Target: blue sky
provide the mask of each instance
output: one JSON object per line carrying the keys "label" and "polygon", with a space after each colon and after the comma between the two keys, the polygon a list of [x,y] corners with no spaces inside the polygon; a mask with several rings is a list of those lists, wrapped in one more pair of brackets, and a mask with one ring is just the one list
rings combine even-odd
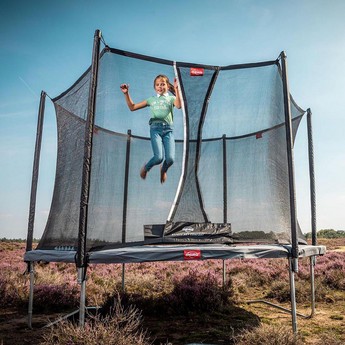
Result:
{"label": "blue sky", "polygon": [[[298,104],[305,109],[312,108],[313,117],[317,208],[317,228],[345,229],[345,181],[344,177],[345,163],[345,24],[343,16],[345,12],[345,1],[293,0],[289,1],[269,0],[178,0],[167,2],[153,0],[137,1],[81,1],[6,0],[2,2],[0,17],[1,41],[0,64],[0,153],[1,157],[0,180],[0,237],[15,238],[26,238],[33,158],[40,90],[45,90],[50,97],[55,97],[69,87],[90,65],[94,31],[100,29],[107,44],[112,47],[172,60],[218,65],[226,65],[275,59],[283,49],[287,52],[290,91]],[[55,168],[55,133],[53,109],[48,98],[47,107],[35,229],[34,236],[40,237],[49,211]],[[310,231],[310,212],[307,176],[299,173],[296,177],[298,217],[304,232]],[[306,156],[298,153],[296,160],[301,166],[306,165]]]}

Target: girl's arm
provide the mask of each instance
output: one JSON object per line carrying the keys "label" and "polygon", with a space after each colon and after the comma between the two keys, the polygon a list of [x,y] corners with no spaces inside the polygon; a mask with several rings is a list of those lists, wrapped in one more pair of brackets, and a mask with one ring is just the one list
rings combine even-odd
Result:
{"label": "girl's arm", "polygon": [[180,94],[178,88],[179,86],[176,78],[174,79],[174,83],[175,97],[176,97],[174,102],[174,106],[179,109],[181,108],[181,103]]}
{"label": "girl's arm", "polygon": [[125,99],[129,109],[132,111],[134,111],[143,108],[147,106],[147,101],[145,100],[141,102],[137,103],[134,103],[130,96],[129,91],[129,85],[127,84],[122,84],[120,87],[122,92],[124,93]]}

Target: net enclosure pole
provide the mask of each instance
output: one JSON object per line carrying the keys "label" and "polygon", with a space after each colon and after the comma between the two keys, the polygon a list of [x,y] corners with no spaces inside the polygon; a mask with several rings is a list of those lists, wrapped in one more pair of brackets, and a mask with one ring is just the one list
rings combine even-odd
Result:
{"label": "net enclosure pole", "polygon": [[282,77],[283,85],[284,105],[285,123],[286,135],[287,153],[288,167],[289,185],[290,207],[291,227],[292,257],[295,258],[293,268],[296,273],[298,269],[297,264],[298,252],[297,229],[296,203],[295,188],[294,167],[293,146],[292,123],[291,112],[290,97],[288,81],[287,68],[286,54],[284,51],[280,53],[282,65]]}
{"label": "net enclosure pole", "polygon": [[[27,239],[26,244],[26,251],[32,250],[33,239],[34,225],[36,205],[37,189],[38,184],[39,168],[43,129],[44,117],[45,105],[46,93],[43,91],[41,91],[39,108],[38,115],[35,147],[33,167],[31,189],[29,212],[28,227]],[[30,277],[29,295],[28,312],[28,327],[32,329],[33,302],[34,286],[34,266],[33,262],[28,262],[28,270]]]}
{"label": "net enclosure pole", "polygon": [[28,325],[29,329],[32,329],[32,325],[33,309],[34,288],[34,278],[35,280],[34,273],[34,264],[33,262],[29,262],[28,267],[30,277],[29,290],[29,294],[28,313]]}
{"label": "net enclosure pole", "polygon": [[314,153],[313,144],[312,121],[311,117],[312,113],[310,107],[307,110],[307,120],[308,142],[308,149],[309,167],[310,189],[311,211],[311,223],[312,241],[312,245],[317,245],[316,214],[316,203],[315,186]]}
{"label": "net enclosure pole", "polygon": [[[131,137],[131,132],[130,128],[127,132],[126,156],[125,170],[124,187],[123,211],[122,228],[122,243],[126,243],[127,214],[128,197],[129,175],[129,165],[130,159]],[[122,263],[122,292],[126,291],[125,290],[125,263]]]}
{"label": "net enclosure pole", "polygon": [[[312,122],[312,113],[310,107],[307,110],[307,121],[308,143],[308,149],[309,167],[310,189],[311,213],[311,223],[312,241],[312,245],[317,245],[317,240],[316,217],[316,199],[315,190],[314,157],[313,141]],[[314,271],[314,267],[316,263],[316,257],[311,255],[310,260],[310,265],[311,287],[311,304],[312,308],[311,317],[315,314],[315,286]]]}
{"label": "net enclosure pole", "polygon": [[36,203],[37,190],[39,170],[40,158],[42,140],[43,126],[44,120],[45,104],[46,94],[43,90],[40,96],[40,100],[38,116],[36,138],[33,167],[31,188],[30,203],[29,209],[28,228],[27,238],[26,245],[26,251],[32,250],[33,236],[35,215]]}
{"label": "net enclosure pole", "polygon": [[129,176],[129,165],[130,159],[131,139],[131,130],[128,130],[127,133],[126,155],[125,171],[124,186],[123,210],[122,229],[122,243],[126,243],[126,238],[127,218],[127,214],[128,196]]}
{"label": "net enclosure pole", "polygon": [[224,133],[222,137],[223,151],[223,222],[226,223],[227,223],[227,177],[227,160],[226,141],[226,136]]}
{"label": "net enclosure pole", "polygon": [[101,30],[96,30],[94,35],[92,60],[89,91],[87,116],[85,132],[84,152],[82,176],[82,182],[80,204],[79,225],[78,240],[77,259],[76,261],[77,267],[86,267],[86,247],[87,227],[88,207],[90,191],[91,170],[92,148],[95,115],[98,69],[100,50]]}
{"label": "net enclosure pole", "polygon": [[86,300],[86,267],[80,267],[82,268],[78,268],[78,276],[77,280],[80,286],[80,294],[79,313],[79,327],[83,328],[84,326],[85,320]]}
{"label": "net enclosure pole", "polygon": [[289,258],[289,274],[291,303],[291,308],[292,326],[293,332],[296,336],[297,332],[297,316],[296,297],[295,277],[294,267],[294,263],[293,262],[294,258]]}

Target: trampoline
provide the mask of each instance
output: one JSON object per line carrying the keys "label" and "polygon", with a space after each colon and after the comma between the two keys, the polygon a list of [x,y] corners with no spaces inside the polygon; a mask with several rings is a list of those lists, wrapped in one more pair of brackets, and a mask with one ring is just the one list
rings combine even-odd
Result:
{"label": "trampoline", "polygon": [[[298,271],[298,258],[310,257],[312,315],[314,311],[314,273],[315,257],[325,253],[326,248],[316,244],[316,212],[311,111],[301,109],[289,93],[286,55],[283,51],[276,60],[225,66],[215,66],[166,60],[112,48],[105,44],[100,31],[95,31],[92,64],[74,84],[60,95],[52,99],[56,114],[58,141],[56,173],[53,196],[46,227],[37,247],[33,249],[34,222],[46,93],[41,93],[34,160],[26,252],[24,258],[30,268],[29,327],[32,319],[34,286],[33,281],[34,261],[76,263],[81,290],[79,320],[83,326],[85,315],[86,272],[88,264],[194,260],[246,258],[287,258],[289,262],[292,324],[293,331],[297,332],[294,274]],[[147,108],[131,114],[119,86],[124,83],[131,84],[131,95],[135,101],[145,100],[153,94],[152,82],[158,74],[167,75],[170,80],[178,79],[182,110],[174,110],[174,128],[176,152],[175,162],[168,172],[168,180],[161,186],[159,169],[155,166],[144,180],[140,179],[139,172],[144,160],[151,155]],[[308,245],[297,220],[294,169],[294,144],[300,122],[307,117],[311,208],[312,245]]]}

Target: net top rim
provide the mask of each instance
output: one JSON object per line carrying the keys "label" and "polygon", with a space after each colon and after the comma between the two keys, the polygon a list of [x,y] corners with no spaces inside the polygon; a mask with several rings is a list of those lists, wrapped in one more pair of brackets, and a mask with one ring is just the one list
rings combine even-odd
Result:
{"label": "net top rim", "polygon": [[268,60],[257,62],[253,62],[247,63],[226,65],[224,66],[206,64],[189,62],[177,61],[150,56],[119,49],[117,48],[113,48],[106,46],[102,51],[100,56],[102,57],[105,53],[109,52],[111,53],[129,57],[168,65],[173,65],[175,64],[180,67],[197,67],[204,68],[210,70],[222,70],[239,69],[261,67],[271,65],[279,65],[279,57],[274,60]]}
{"label": "net top rim", "polygon": [[[272,60],[257,62],[220,66],[204,64],[187,62],[179,62],[171,60],[159,58],[132,52],[115,48],[112,48],[106,45],[102,50],[100,54],[100,60],[104,54],[109,53],[125,56],[137,59],[159,63],[172,66],[176,64],[177,67],[188,67],[203,68],[209,70],[228,70],[241,69],[262,67],[272,65],[276,65],[280,68],[279,62],[279,58]],[[90,72],[92,66],[89,66],[81,76],[66,90],[57,96],[51,99],[53,102],[57,101],[70,91],[81,80]]]}

